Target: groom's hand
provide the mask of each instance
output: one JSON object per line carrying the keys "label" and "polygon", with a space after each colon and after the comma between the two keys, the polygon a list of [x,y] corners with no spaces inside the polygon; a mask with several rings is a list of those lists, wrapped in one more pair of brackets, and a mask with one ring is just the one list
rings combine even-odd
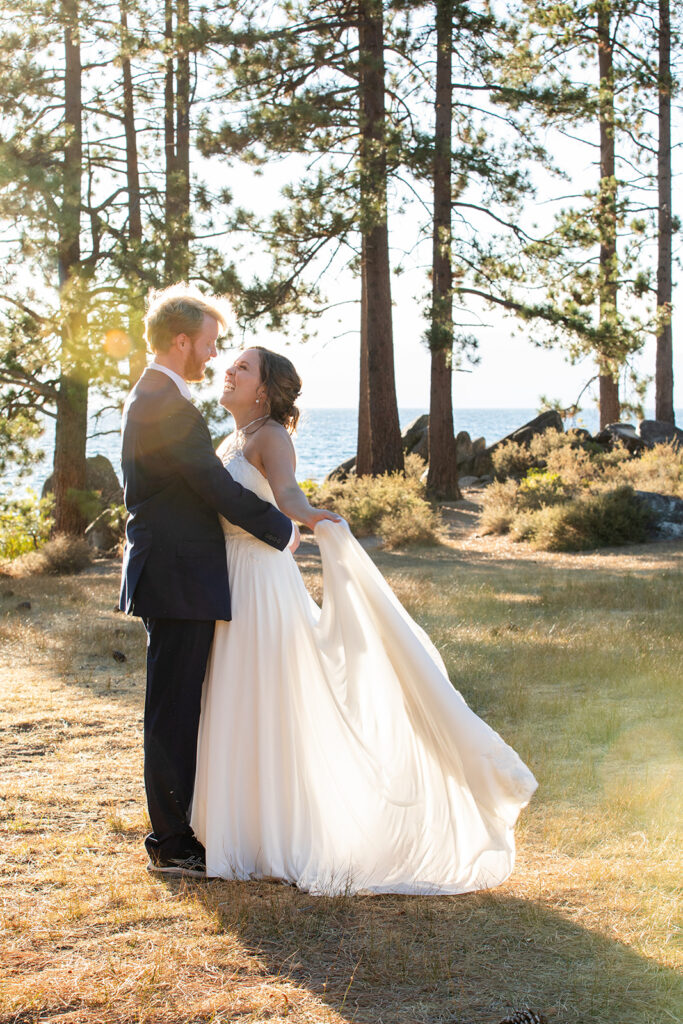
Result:
{"label": "groom's hand", "polygon": [[299,546],[300,542],[300,532],[297,524],[293,522],[292,525],[292,535],[288,547],[288,548],[292,553],[293,555]]}

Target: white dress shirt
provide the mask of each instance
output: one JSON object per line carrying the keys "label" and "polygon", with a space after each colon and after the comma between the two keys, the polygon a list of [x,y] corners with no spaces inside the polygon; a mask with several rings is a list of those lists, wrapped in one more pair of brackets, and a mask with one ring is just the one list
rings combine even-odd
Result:
{"label": "white dress shirt", "polygon": [[[192,400],[190,389],[186,380],[174,371],[154,361],[150,364],[149,368],[159,371],[167,375],[170,379],[174,381],[183,397],[190,401]],[[291,547],[295,540],[297,529],[296,524],[292,521],[292,530],[288,547]]]}
{"label": "white dress shirt", "polygon": [[192,396],[187,381],[174,371],[167,367],[153,361],[149,368],[160,371],[165,374],[174,381],[183,397],[191,402]]}

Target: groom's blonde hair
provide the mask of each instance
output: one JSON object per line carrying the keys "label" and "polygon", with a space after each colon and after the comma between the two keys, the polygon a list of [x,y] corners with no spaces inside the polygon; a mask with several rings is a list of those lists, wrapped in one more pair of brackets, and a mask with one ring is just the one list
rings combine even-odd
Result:
{"label": "groom's blonde hair", "polygon": [[153,352],[167,352],[176,336],[184,333],[193,340],[202,328],[205,315],[213,317],[219,325],[221,335],[227,333],[230,320],[230,307],[226,300],[217,297],[211,298],[205,297],[198,288],[181,282],[161,290],[151,290],[148,297],[148,306],[144,321],[144,335],[148,348]]}

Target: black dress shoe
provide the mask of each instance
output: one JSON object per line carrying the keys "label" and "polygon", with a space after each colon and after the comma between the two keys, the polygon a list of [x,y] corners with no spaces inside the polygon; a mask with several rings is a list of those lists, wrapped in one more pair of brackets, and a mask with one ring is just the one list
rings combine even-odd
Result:
{"label": "black dress shoe", "polygon": [[166,859],[161,858],[156,861],[150,860],[147,866],[148,872],[156,874],[174,877],[184,877],[206,879],[206,866],[204,858],[194,854],[190,856]]}

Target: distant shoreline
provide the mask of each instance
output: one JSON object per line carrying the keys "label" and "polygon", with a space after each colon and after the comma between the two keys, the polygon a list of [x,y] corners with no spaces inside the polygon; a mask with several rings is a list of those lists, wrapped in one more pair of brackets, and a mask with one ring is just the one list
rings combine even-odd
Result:
{"label": "distant shoreline", "polygon": [[[295,439],[297,454],[297,479],[320,482],[332,470],[355,454],[357,441],[357,407],[308,406],[302,403],[300,424]],[[454,427],[456,432],[467,431],[473,439],[484,436],[487,446],[501,439],[537,415],[538,408],[488,406],[459,406],[454,409]],[[119,436],[120,413],[113,408],[97,419],[98,410],[94,409],[89,416],[89,425],[93,433],[88,437],[87,456],[105,455],[119,474],[120,443]],[[15,471],[10,470],[0,480],[0,486],[7,495],[22,496],[30,488],[39,493],[51,471],[54,422],[49,420],[43,437],[36,446],[36,450],[45,452],[44,457],[34,463],[31,473],[17,483]],[[584,426],[593,433],[599,428],[598,409],[590,408],[573,419],[565,419],[565,428]],[[427,412],[425,407],[399,407],[399,418],[402,431],[417,417]],[[677,422],[683,422],[683,410],[676,410]],[[654,410],[646,409],[646,418],[654,418]]]}

